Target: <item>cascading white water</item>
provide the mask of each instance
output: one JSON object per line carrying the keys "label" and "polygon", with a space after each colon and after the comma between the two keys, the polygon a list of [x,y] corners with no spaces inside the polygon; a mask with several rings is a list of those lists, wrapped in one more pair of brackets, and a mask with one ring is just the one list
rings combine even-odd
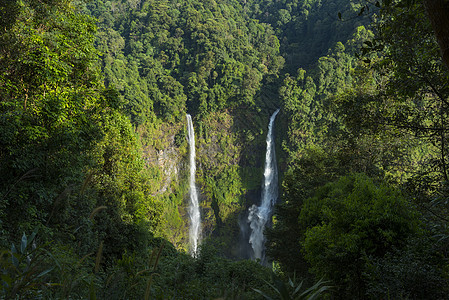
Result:
{"label": "cascading white water", "polygon": [[262,187],[261,202],[260,206],[252,205],[249,210],[248,221],[250,223],[251,233],[249,240],[253,250],[253,259],[261,259],[263,262],[264,256],[264,248],[265,238],[263,232],[268,220],[271,216],[273,206],[277,200],[278,194],[278,178],[274,142],[274,134],[273,129],[274,125],[274,121],[280,109],[277,109],[270,118],[268,129],[267,139],[266,140],[267,146],[264,171],[264,181]]}
{"label": "cascading white water", "polygon": [[196,187],[195,178],[196,169],[195,154],[195,137],[192,119],[188,113],[187,116],[187,122],[188,136],[189,150],[190,180],[189,178],[190,188],[190,204],[189,208],[190,226],[189,236],[190,244],[190,251],[193,257],[197,252],[198,245],[200,241],[200,237],[201,223],[199,206],[198,195]]}

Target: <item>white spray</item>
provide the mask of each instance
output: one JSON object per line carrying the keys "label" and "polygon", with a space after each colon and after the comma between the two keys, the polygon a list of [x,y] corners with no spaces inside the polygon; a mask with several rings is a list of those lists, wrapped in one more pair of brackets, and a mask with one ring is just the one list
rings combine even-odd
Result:
{"label": "white spray", "polygon": [[266,142],[267,146],[264,170],[264,181],[262,187],[261,204],[260,206],[252,205],[249,210],[248,221],[250,223],[251,233],[249,240],[249,242],[252,246],[254,258],[264,260],[264,248],[265,238],[263,232],[268,220],[271,216],[273,207],[278,197],[278,178],[274,142],[274,132],[273,134],[274,121],[280,109],[277,109],[270,118]]}
{"label": "white spray", "polygon": [[189,208],[190,226],[189,236],[190,244],[190,251],[193,257],[197,254],[198,245],[200,241],[201,222],[200,215],[198,196],[195,180],[196,167],[195,156],[195,138],[193,125],[191,116],[187,113],[187,122],[188,136],[189,150],[190,180],[189,178],[190,188],[190,204]]}

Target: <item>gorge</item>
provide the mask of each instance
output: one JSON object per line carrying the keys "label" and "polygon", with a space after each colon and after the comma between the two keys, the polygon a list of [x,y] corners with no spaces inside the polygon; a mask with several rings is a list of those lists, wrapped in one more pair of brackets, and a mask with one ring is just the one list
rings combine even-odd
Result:
{"label": "gorge", "polygon": [[0,239],[0,299],[214,299],[277,299],[281,286],[286,298],[351,299],[446,299],[449,292],[449,179],[449,76],[440,52],[445,31],[432,32],[445,23],[429,22],[438,10],[445,21],[448,0],[435,0],[443,9],[429,7],[430,1],[283,0],[9,0],[0,2]]}

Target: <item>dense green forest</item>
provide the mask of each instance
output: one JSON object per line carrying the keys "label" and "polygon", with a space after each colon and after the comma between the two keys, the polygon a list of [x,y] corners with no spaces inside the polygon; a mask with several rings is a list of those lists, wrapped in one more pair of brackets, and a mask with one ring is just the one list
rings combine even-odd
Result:
{"label": "dense green forest", "polygon": [[[449,3],[445,0],[396,1],[312,0],[172,0],[0,0],[0,269],[1,299],[396,299],[446,299],[448,293],[449,191],[448,187],[449,73],[448,38]],[[271,224],[265,231],[267,263],[251,259],[246,231],[248,208],[260,201],[268,120],[277,107],[281,109],[275,126],[280,193]],[[192,115],[196,137],[196,180],[199,192],[202,224],[200,250],[192,255],[189,240],[187,113]]]}

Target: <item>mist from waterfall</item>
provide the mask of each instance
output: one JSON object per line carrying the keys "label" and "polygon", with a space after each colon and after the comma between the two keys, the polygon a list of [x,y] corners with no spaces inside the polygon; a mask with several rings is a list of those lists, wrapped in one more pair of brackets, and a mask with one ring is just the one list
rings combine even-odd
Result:
{"label": "mist from waterfall", "polygon": [[193,257],[197,254],[198,245],[200,241],[201,222],[199,204],[198,195],[195,181],[196,167],[196,163],[195,158],[196,154],[195,149],[195,137],[192,119],[190,114],[186,114],[187,122],[189,151],[189,160],[190,176],[189,180],[190,188],[189,192],[190,196],[189,214],[190,220],[189,240],[190,242],[190,251]]}
{"label": "mist from waterfall", "polygon": [[279,110],[278,108],[270,118],[266,142],[267,146],[265,159],[264,174],[264,179],[262,187],[261,200],[260,206],[253,205],[249,208],[248,221],[250,225],[251,231],[249,242],[251,244],[253,251],[252,259],[259,259],[264,262],[264,250],[265,238],[263,232],[266,225],[272,214],[273,207],[278,197],[278,175],[275,151],[274,142],[274,131],[273,133],[274,122]]}

